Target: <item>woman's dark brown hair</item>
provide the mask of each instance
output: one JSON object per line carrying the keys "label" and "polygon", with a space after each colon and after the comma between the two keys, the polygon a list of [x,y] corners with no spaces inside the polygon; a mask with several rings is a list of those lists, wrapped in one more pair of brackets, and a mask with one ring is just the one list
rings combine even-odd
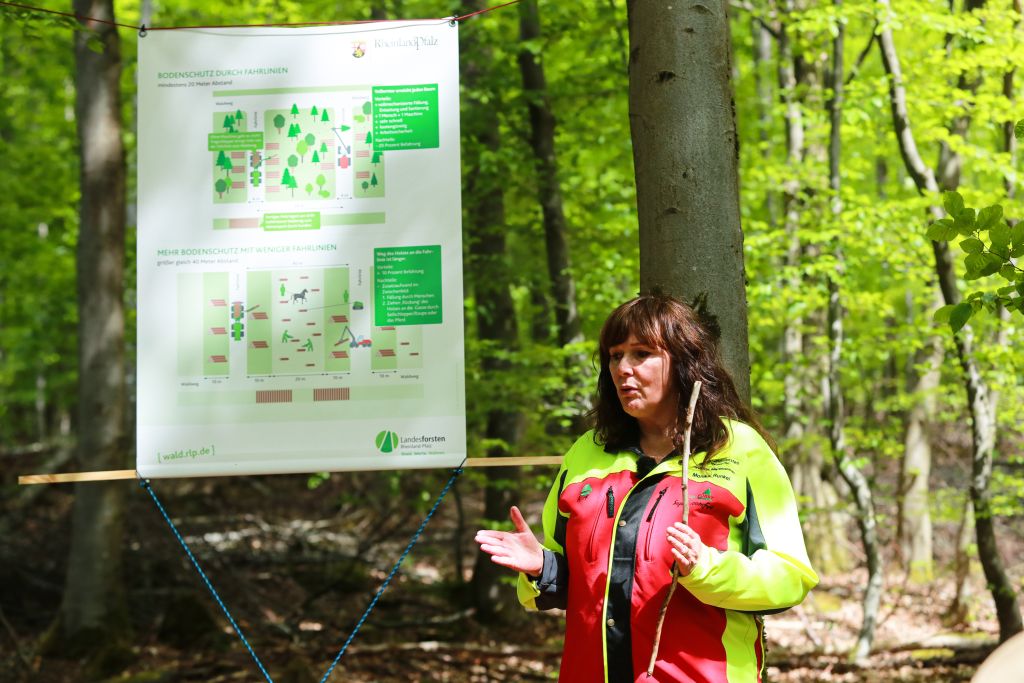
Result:
{"label": "woman's dark brown hair", "polygon": [[674,440],[678,448],[681,444],[689,397],[694,382],[701,380],[702,388],[695,408],[691,436],[692,453],[706,451],[709,458],[726,445],[730,434],[722,418],[739,420],[753,427],[774,447],[774,443],[748,406],[740,399],[732,380],[719,358],[716,340],[691,307],[667,295],[649,294],[639,296],[619,306],[604,323],[599,340],[600,367],[596,405],[591,414],[595,421],[595,436],[598,441],[613,449],[638,445],[640,437],[638,421],[623,410],[609,368],[610,348],[624,342],[632,335],[643,344],[665,350],[669,356],[672,387],[678,399],[679,412]]}

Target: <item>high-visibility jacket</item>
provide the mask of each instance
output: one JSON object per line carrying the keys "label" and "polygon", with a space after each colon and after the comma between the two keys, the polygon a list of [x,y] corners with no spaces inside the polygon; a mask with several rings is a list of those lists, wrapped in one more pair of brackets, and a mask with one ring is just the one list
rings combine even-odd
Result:
{"label": "high-visibility jacket", "polygon": [[[560,682],[652,683],[646,675],[659,613],[671,583],[673,561],[665,529],[682,517],[681,458],[669,455],[656,465],[636,448],[614,451],[597,443],[592,430],[579,438],[566,455],[548,497],[543,514],[545,557],[541,577],[519,575],[518,598],[529,609],[566,608],[566,625]],[[745,423],[725,420],[731,434],[727,445],[706,462],[704,452],[692,455],[688,480],[689,523],[708,548],[690,574],[681,578],[667,611],[654,673],[655,682],[759,682],[763,665],[762,614],[798,605],[819,580],[807,557],[792,487],[783,466],[760,435]]]}

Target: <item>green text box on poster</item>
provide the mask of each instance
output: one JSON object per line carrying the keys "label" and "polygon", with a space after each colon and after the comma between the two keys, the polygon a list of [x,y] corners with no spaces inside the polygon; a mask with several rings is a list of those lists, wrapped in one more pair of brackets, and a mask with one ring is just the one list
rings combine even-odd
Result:
{"label": "green text box on poster", "polygon": [[238,132],[236,133],[213,133],[208,135],[208,151],[252,151],[261,150],[264,145],[264,136],[262,132]]}
{"label": "green text box on poster", "polygon": [[263,216],[262,227],[266,231],[305,230],[320,230],[320,212],[292,212],[290,213],[268,213]]}
{"label": "green text box on poster", "polygon": [[441,245],[422,246],[374,248],[374,326],[442,324],[442,290]]}
{"label": "green text box on poster", "polygon": [[373,148],[375,152],[401,150],[439,148],[438,84],[395,86],[373,86],[372,91],[373,115]]}

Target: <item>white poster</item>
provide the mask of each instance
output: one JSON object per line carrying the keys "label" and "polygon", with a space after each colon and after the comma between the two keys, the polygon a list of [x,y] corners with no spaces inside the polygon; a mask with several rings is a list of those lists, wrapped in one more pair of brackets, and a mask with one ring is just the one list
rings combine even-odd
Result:
{"label": "white poster", "polygon": [[303,29],[228,29],[152,31],[139,41],[138,204],[138,472],[145,477],[163,477],[453,466],[465,457],[465,417],[457,28],[441,20]]}

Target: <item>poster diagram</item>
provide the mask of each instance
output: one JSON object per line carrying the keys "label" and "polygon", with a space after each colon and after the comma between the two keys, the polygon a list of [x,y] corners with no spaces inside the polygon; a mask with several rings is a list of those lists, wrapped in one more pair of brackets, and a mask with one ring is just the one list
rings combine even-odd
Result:
{"label": "poster diagram", "polygon": [[457,29],[444,20],[323,29],[228,29],[151,33],[140,42],[138,313],[139,380],[137,469],[144,476],[193,476],[456,465],[466,456],[462,304]]}

